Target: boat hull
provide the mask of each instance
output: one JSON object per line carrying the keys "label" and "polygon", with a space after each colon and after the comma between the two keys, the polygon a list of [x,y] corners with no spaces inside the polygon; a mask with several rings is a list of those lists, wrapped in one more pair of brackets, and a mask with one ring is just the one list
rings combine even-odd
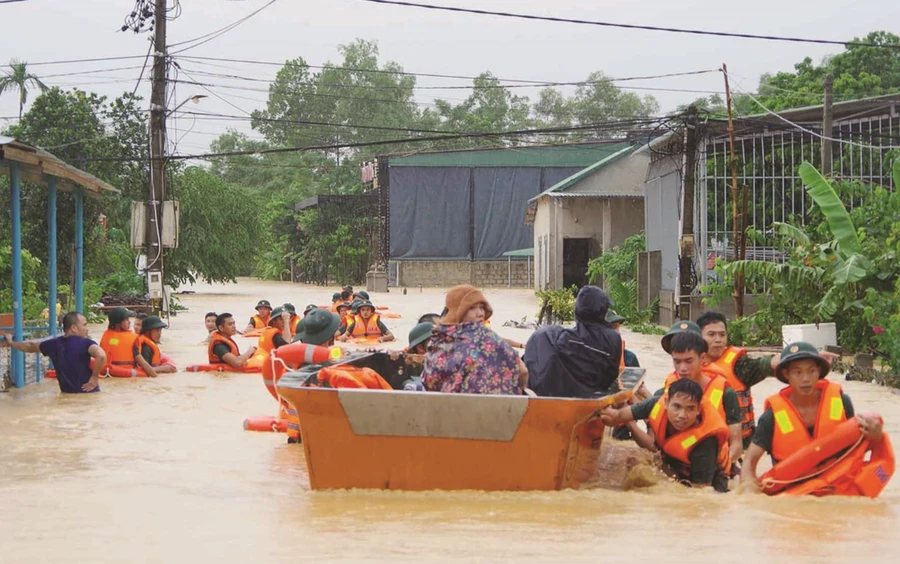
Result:
{"label": "boat hull", "polygon": [[279,394],[297,408],[311,489],[315,490],[360,488],[398,490],[483,490],[488,491],[555,490],[580,487],[596,480],[604,427],[599,415],[604,407],[631,397],[631,390],[600,399],[567,399],[439,393],[317,388],[299,385],[286,374],[278,388]]}

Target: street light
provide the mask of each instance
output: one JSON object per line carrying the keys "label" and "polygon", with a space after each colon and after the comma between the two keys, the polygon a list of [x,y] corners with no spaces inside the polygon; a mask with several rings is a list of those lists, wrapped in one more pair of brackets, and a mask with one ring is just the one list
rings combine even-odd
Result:
{"label": "street light", "polygon": [[186,99],[179,104],[171,110],[167,112],[167,115],[173,113],[179,109],[188,102],[192,102],[198,104],[201,99],[208,97],[207,95],[198,94]]}

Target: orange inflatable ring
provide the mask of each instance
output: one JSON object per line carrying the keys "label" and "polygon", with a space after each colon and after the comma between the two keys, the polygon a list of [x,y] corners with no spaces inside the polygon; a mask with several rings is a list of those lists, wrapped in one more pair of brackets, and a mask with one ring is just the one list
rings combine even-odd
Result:
{"label": "orange inflatable ring", "polygon": [[[138,367],[134,366],[114,365],[108,363],[105,369],[105,374],[111,377],[120,378],[147,377],[146,373]],[[177,370],[177,366],[169,355],[160,355],[160,365],[170,365]],[[91,359],[91,367],[93,368],[95,359]],[[54,377],[56,377],[54,371]]]}
{"label": "orange inflatable ring", "polygon": [[769,495],[839,495],[877,497],[894,474],[895,458],[890,438],[886,433],[882,433],[882,440],[874,444],[864,438],[859,429],[858,420],[854,417],[840,425],[833,433],[812,442],[777,464],[761,477],[763,492]]}
{"label": "orange inflatable ring", "polygon": [[283,433],[287,431],[288,424],[286,420],[283,420],[277,417],[267,416],[262,416],[244,419],[243,426],[245,431],[268,432],[278,432]]}
{"label": "orange inflatable ring", "polygon": [[377,306],[376,309],[380,311],[384,311],[389,309],[389,306]]}
{"label": "orange inflatable ring", "polygon": [[402,315],[398,313],[388,312],[383,312],[379,313],[379,315],[384,318],[393,319],[397,319],[402,318]]}
{"label": "orange inflatable ring", "polygon": [[307,364],[318,364],[342,356],[343,352],[339,347],[324,347],[299,342],[295,342],[276,349],[269,355],[267,361],[263,363],[262,370],[264,384],[269,392],[276,401],[281,401],[276,389],[277,384],[283,374],[290,369],[294,369]]}

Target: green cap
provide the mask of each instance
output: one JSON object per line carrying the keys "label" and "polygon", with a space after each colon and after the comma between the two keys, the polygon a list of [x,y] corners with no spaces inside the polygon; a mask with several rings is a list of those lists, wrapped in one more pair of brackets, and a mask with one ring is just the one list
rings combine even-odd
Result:
{"label": "green cap", "polygon": [[127,319],[136,316],[136,313],[124,307],[119,306],[114,308],[107,313],[110,327],[112,327],[121,323]]}
{"label": "green cap", "polygon": [[363,299],[363,300],[370,301],[370,297],[368,293],[366,291],[362,290],[358,292],[356,292],[356,296],[357,296]]}
{"label": "green cap", "polygon": [[827,360],[821,356],[816,348],[812,344],[805,342],[799,341],[785,346],[781,354],[779,363],[775,370],[775,376],[784,383],[788,383],[787,378],[783,374],[783,370],[786,369],[791,362],[804,359],[812,359],[818,364],[820,371],[820,379],[824,378],[829,373],[831,369]]}
{"label": "green cap", "polygon": [[257,304],[255,308],[257,310],[262,307],[266,307],[267,308],[272,309],[272,307],[269,301],[267,300],[260,300]]}
{"label": "green cap", "polygon": [[159,317],[154,315],[151,315],[143,319],[141,327],[141,334],[147,334],[150,330],[159,329],[164,329],[168,327]]}
{"label": "green cap", "polygon": [[373,312],[375,310],[375,306],[373,305],[371,301],[366,300],[364,301],[360,301],[360,302],[357,306],[357,311],[362,308],[364,307],[368,307],[372,308]]}
{"label": "green cap", "polygon": [[348,302],[344,302],[339,304],[338,304],[336,309],[339,310],[343,309],[344,308],[352,308],[352,304]]}
{"label": "green cap", "polygon": [[359,306],[364,303],[363,300],[358,299],[354,299],[351,304],[351,313],[355,315],[358,311]]}
{"label": "green cap", "polygon": [[271,326],[275,320],[281,317],[285,310],[282,306],[277,306],[272,312],[271,317],[268,323],[269,326]]}
{"label": "green cap", "polygon": [[310,311],[304,319],[293,341],[301,341],[306,344],[319,345],[334,337],[337,330],[341,324],[341,320],[339,316],[322,308],[317,308]]}
{"label": "green cap", "polygon": [[426,341],[432,336],[432,332],[435,326],[429,322],[424,322],[416,325],[409,333],[409,343],[408,348],[412,349]]}
{"label": "green cap", "polygon": [[341,293],[339,292],[335,292],[337,293],[333,293],[332,298],[332,302],[336,301],[340,299],[341,299]]}
{"label": "green cap", "polygon": [[622,316],[617,314],[614,310],[608,310],[606,320],[609,324],[618,323],[626,321],[626,318]]}
{"label": "green cap", "polygon": [[670,352],[670,342],[673,336],[682,332],[691,331],[698,334],[702,334],[700,327],[692,321],[688,320],[681,320],[675,322],[666,334],[661,339],[662,348],[668,353]]}
{"label": "green cap", "polygon": [[314,309],[316,309],[318,306],[314,304],[308,304],[304,309],[304,316]]}
{"label": "green cap", "polygon": [[289,312],[290,313],[295,314],[296,310],[294,305],[290,303],[284,303],[282,307],[283,307],[284,310]]}

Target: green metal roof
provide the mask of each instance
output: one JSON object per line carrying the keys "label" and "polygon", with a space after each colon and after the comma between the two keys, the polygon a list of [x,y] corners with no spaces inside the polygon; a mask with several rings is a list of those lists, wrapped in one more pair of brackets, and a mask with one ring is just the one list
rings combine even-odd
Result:
{"label": "green metal roof", "polygon": [[563,192],[579,183],[582,180],[595,173],[625,156],[630,154],[640,147],[637,145],[621,144],[617,152],[611,154],[558,183],[536,196],[530,199],[528,203],[532,203],[545,196],[555,193]]}
{"label": "green metal roof", "polygon": [[529,248],[516,250],[504,252],[502,255],[504,257],[534,257],[534,248]]}
{"label": "green metal roof", "polygon": [[389,165],[400,167],[586,167],[617,153],[631,144],[623,143],[598,143],[575,145],[481,149],[421,153],[405,156],[389,157]]}

